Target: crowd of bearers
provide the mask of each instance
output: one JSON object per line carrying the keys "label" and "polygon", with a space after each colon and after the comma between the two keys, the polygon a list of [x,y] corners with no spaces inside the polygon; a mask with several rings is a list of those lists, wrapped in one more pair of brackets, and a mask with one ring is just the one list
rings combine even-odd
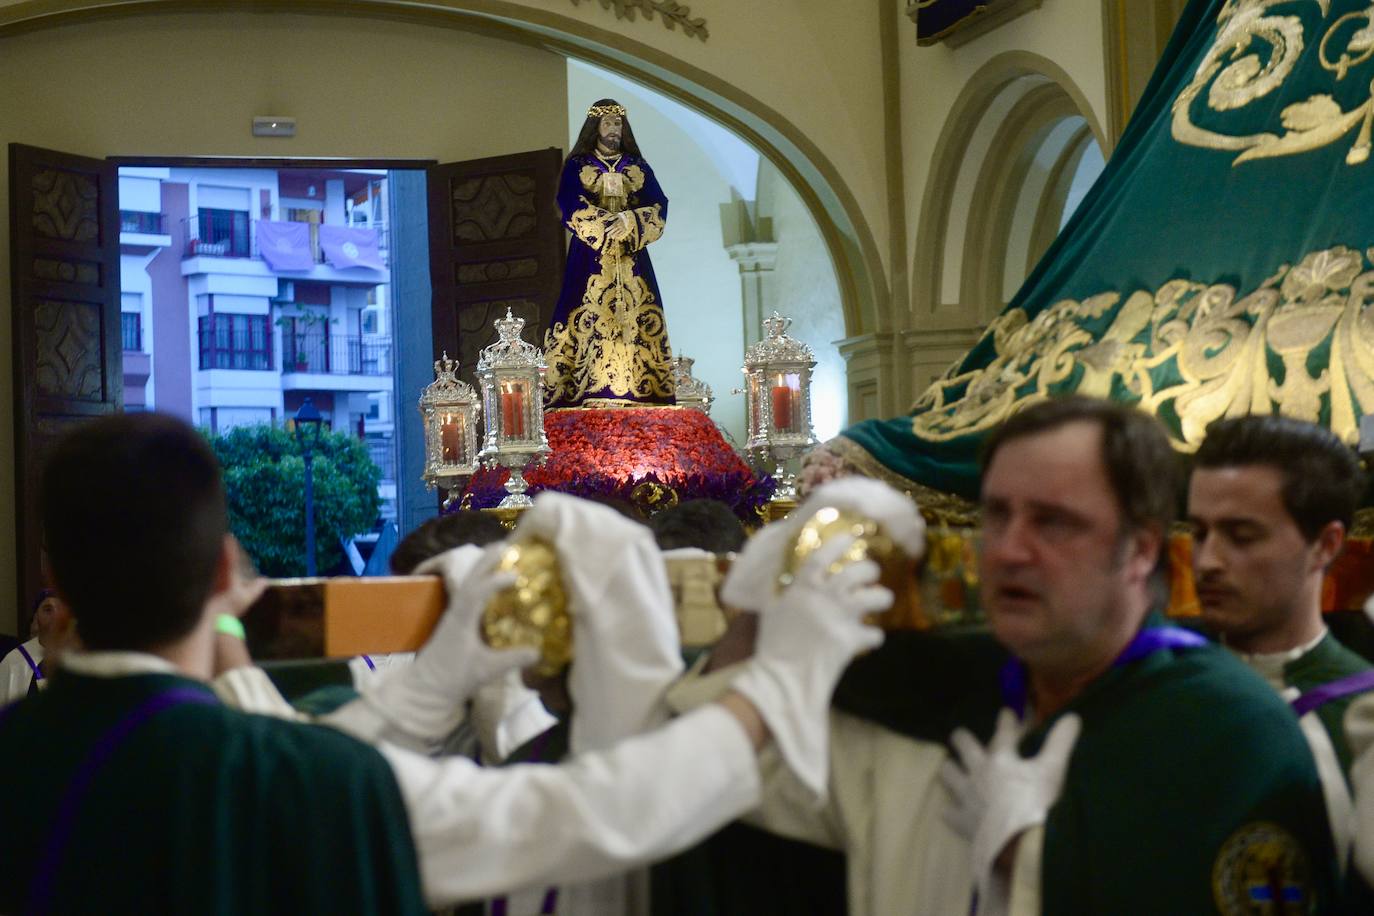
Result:
{"label": "crowd of bearers", "polygon": [[[860,618],[891,603],[873,562],[837,564],[852,540],[827,543],[780,589],[784,549],[820,504],[867,513],[918,555],[924,528],[910,498],[872,480],[838,481],[743,545],[720,594],[738,616],[717,649],[681,678],[676,644],[634,634],[672,621],[660,556],[647,529],[582,500],[546,495],[521,521],[558,550],[577,625],[578,658],[567,680],[577,708],[566,764],[484,770],[461,758],[431,759],[415,751],[451,733],[476,689],[532,662],[530,652],[489,650],[477,635],[480,610],[512,577],[496,572],[497,546],[456,548],[418,568],[442,573],[451,600],[438,629],[413,663],[382,670],[323,724],[230,709],[218,699],[267,680],[240,649],[231,666],[216,648],[215,618],[243,588],[214,456],[184,423],[155,415],[108,418],[76,430],[53,451],[42,495],[51,572],[81,641],[37,695],[0,708],[0,757],[41,745],[47,761],[15,803],[15,817],[43,826],[36,836],[0,838],[0,912],[404,912],[536,886],[558,912],[573,906],[573,886],[674,854],[741,814],[763,830],[843,853],[845,901],[825,905],[858,916],[1304,912],[1374,912],[1366,880],[1374,874],[1374,667],[1336,642],[1321,616],[1322,581],[1350,528],[1362,478],[1352,452],[1324,428],[1275,416],[1219,421],[1191,461],[1186,508],[1205,635],[1167,621],[1167,541],[1185,481],[1165,430],[1155,419],[1121,404],[1070,396],[1020,411],[990,435],[982,457],[980,582],[987,632],[879,634]],[[97,454],[116,485],[106,501],[85,501],[59,483]],[[651,648],[668,661],[643,689],[629,690]],[[742,882],[721,900],[758,899],[754,913],[780,912]],[[613,574],[586,544],[616,545]],[[805,847],[776,846],[777,857],[799,861]],[[661,911],[683,912],[682,900],[658,901]],[[659,728],[661,708],[680,716]]]}
{"label": "crowd of bearers", "polygon": [[[758,803],[757,751],[774,743],[799,770],[823,767],[824,742],[800,738],[825,730],[826,699],[848,660],[883,637],[861,618],[892,603],[871,562],[832,572],[834,549],[808,561],[760,625],[761,653],[720,703],[640,736],[589,751],[566,765],[482,769],[464,758],[431,759],[410,749],[451,733],[476,687],[536,661],[531,650],[492,651],[480,639],[478,621],[488,599],[515,579],[497,570],[498,548],[461,548],[437,558],[450,598],[440,622],[413,664],[387,669],[363,697],[339,708],[330,727],[247,713],[222,704],[208,682],[216,676],[216,627],[225,597],[241,589],[238,547],[227,531],[224,491],[216,459],[194,429],[168,416],[138,414],[96,419],[69,433],[48,455],[39,499],[54,587],[71,609],[81,643],[37,696],[0,708],[0,759],[17,760],[42,747],[45,762],[8,802],[7,816],[33,828],[0,835],[0,912],[219,913],[415,912],[524,885],[589,880],[673,854]],[[589,524],[580,500],[546,502],[545,535],[558,542],[562,524]],[[647,534],[617,568],[652,577],[659,554]],[[66,483],[97,460],[110,487],[93,501]],[[578,601],[609,581],[603,570],[568,584]],[[598,645],[588,641],[578,651],[597,676]]]}

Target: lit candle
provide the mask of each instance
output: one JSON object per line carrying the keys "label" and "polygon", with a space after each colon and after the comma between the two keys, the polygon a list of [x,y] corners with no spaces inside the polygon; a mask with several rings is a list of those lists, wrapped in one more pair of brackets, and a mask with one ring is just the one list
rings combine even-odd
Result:
{"label": "lit candle", "polygon": [[441,425],[442,461],[446,463],[460,463],[462,458],[462,438],[465,432],[465,418],[460,414],[448,414],[443,417]]}
{"label": "lit candle", "polygon": [[513,385],[502,390],[502,404],[503,430],[506,437],[513,438],[524,438],[524,417],[523,390]]}
{"label": "lit candle", "polygon": [[792,409],[794,400],[792,389],[785,384],[779,385],[775,384],[771,389],[771,402],[774,427],[781,431],[790,431],[794,426],[792,414]]}

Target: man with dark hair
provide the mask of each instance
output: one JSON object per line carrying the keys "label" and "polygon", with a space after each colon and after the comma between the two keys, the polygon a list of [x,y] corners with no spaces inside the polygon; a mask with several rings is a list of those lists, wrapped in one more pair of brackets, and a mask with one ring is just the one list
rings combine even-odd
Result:
{"label": "man with dark hair", "polygon": [[649,520],[649,526],[660,549],[667,551],[685,548],[695,548],[717,554],[725,554],[739,551],[745,543],[746,533],[741,523],[729,506],[718,500],[699,499],[686,501],[660,511]]}
{"label": "man with dark hair", "polygon": [[[29,770],[23,791],[9,797],[9,815],[39,832],[0,836],[0,912],[424,912],[402,797],[383,756],[334,730],[239,714],[219,704],[206,682],[213,676],[215,618],[206,611],[208,599],[227,588],[238,556],[228,531],[217,459],[202,438],[180,421],[150,413],[98,419],[80,427],[53,447],[44,470],[41,500],[50,566],[58,593],[70,607],[85,651],[67,653],[48,690],[5,709],[0,722],[0,759],[17,759],[22,748],[44,747],[45,766]],[[97,467],[104,485],[96,492],[72,484]]]}
{"label": "man with dark hair", "polygon": [[561,293],[553,311],[545,340],[547,407],[622,406],[674,403],[675,389],[661,296],[646,248],[663,235],[669,203],[634,138],[625,108],[613,99],[603,99],[590,106],[578,138],[564,164],[556,201],[572,235]]}
{"label": "man with dark hair", "polygon": [[[489,600],[517,579],[498,570],[499,551],[463,548],[438,557],[449,605],[413,664],[388,671],[368,694],[331,714],[329,723],[376,744],[375,749],[333,729],[240,712],[220,705],[209,686],[222,607],[240,608],[237,546],[226,532],[223,491],[214,456],[198,434],[180,421],[152,413],[89,420],[54,447],[43,479],[43,511],[56,590],[69,604],[85,649],[66,654],[49,690],[0,711],[0,760],[43,748],[44,766],[32,772],[6,814],[33,830],[0,834],[0,912],[276,913],[413,912],[522,886],[593,879],[672,854],[758,803],[756,752],[771,741],[799,772],[824,772],[825,702],[847,660],[883,638],[860,620],[892,604],[872,562],[830,569],[853,541],[845,538],[808,560],[761,621],[759,654],[720,702],[644,735],[581,755],[567,765],[484,770],[463,759],[432,760],[393,742],[420,747],[453,731],[465,701],[480,684],[535,662],[532,649],[493,650],[482,642],[478,623]],[[103,492],[78,498],[70,484],[98,466]],[[556,543],[562,535],[559,506],[546,500],[544,537]],[[608,661],[589,638],[585,678],[595,682]],[[565,585],[577,596],[608,577],[591,574]],[[635,557],[658,555],[650,542]]]}
{"label": "man with dark hair", "polygon": [[1296,722],[1284,703],[1233,656],[1196,635],[1164,624],[1153,585],[1176,507],[1176,461],[1165,432],[1153,418],[1121,405],[1081,397],[1043,402],[1012,417],[989,438],[983,458],[980,588],[993,638],[939,631],[892,634],[884,647],[856,661],[841,687],[831,731],[835,805],[812,818],[769,799],[785,795],[785,787],[765,785],[764,825],[791,836],[841,847],[849,853],[851,914],[968,914],[970,883],[977,891],[977,913],[1123,914],[1250,912],[1254,900],[1281,901],[1295,912],[1327,912],[1335,891],[1335,861],[1317,773]]}
{"label": "man with dark hair", "polygon": [[401,540],[391,555],[389,562],[392,572],[397,575],[410,575],[421,564],[439,554],[465,544],[484,546],[501,540],[509,533],[497,519],[481,512],[464,510],[443,514],[425,521]]}
{"label": "man with dark hair", "polygon": [[1192,530],[1194,573],[1204,624],[1293,705],[1321,772],[1337,847],[1347,853],[1352,839],[1352,806],[1348,777],[1353,759],[1342,720],[1355,696],[1374,688],[1370,664],[1340,644],[1326,627],[1320,607],[1324,574],[1341,549],[1363,484],[1354,452],[1327,428],[1284,416],[1250,416],[1213,422],[1195,456],[1188,491],[1188,520]]}

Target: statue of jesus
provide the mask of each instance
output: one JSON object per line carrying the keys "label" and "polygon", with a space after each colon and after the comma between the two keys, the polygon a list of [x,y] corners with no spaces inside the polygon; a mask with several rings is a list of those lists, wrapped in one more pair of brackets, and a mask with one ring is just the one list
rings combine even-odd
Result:
{"label": "statue of jesus", "polygon": [[563,219],[572,233],[563,286],[546,335],[546,407],[602,407],[674,404],[674,386],[670,351],[659,290],[646,248],[664,232],[668,201],[637,146],[624,106],[605,98],[589,108],[582,130],[563,167],[557,200]]}

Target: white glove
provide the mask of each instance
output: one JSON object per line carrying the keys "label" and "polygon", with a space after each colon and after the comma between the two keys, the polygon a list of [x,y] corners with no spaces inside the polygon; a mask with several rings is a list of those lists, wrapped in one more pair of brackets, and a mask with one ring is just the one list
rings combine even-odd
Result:
{"label": "white glove", "polygon": [[870,478],[851,476],[824,483],[784,520],[766,526],[752,537],[732,566],[722,586],[721,599],[726,605],[743,610],[759,610],[775,596],[789,544],[803,525],[822,507],[829,506],[862,514],[878,523],[886,534],[912,558],[919,559],[925,551],[925,523],[914,500],[884,483]]}
{"label": "white glove", "polygon": [[862,622],[863,616],[890,608],[893,596],[889,590],[875,584],[879,576],[878,564],[868,560],[852,563],[833,573],[829,569],[851,546],[854,538],[845,535],[827,542],[804,562],[793,582],[761,610],[755,653],[732,683],[732,689],[750,700],[768,726],[781,756],[819,804],[826,796],[829,751],[828,734],[830,701],[839,677],[854,656],[883,642],[883,632]]}
{"label": "white glove", "polygon": [[941,778],[953,801],[944,818],[949,826],[972,843],[972,870],[980,901],[997,900],[1004,896],[994,879],[994,864],[1009,842],[1024,831],[1044,823],[1061,790],[1069,760],[1081,728],[1081,719],[1075,714],[1067,714],[1050,730],[1037,756],[1023,759],[1016,747],[1023,732],[1015,714],[1005,707],[999,715],[996,731],[986,750],[967,729],[957,729],[950,740],[963,766],[951,758],[942,765]]}
{"label": "white glove", "polygon": [[483,608],[496,593],[514,584],[516,575],[495,571],[503,542],[482,549],[468,545],[447,551],[416,567],[417,574],[436,573],[442,575],[449,602],[436,628],[411,665],[390,667],[359,687],[364,698],[386,718],[412,736],[432,741],[444,738],[462,721],[465,702],[481,685],[504,675],[509,670],[532,666],[539,658],[535,649],[492,650],[482,640],[479,628]]}
{"label": "white glove", "polygon": [[517,540],[538,536],[555,548],[572,619],[574,658],[567,681],[573,706],[569,745],[572,753],[609,747],[620,739],[648,729],[667,716],[659,701],[666,688],[680,676],[683,667],[672,595],[662,557],[648,528],[596,503],[553,492],[536,495],[534,505],[521,516],[513,536]]}

